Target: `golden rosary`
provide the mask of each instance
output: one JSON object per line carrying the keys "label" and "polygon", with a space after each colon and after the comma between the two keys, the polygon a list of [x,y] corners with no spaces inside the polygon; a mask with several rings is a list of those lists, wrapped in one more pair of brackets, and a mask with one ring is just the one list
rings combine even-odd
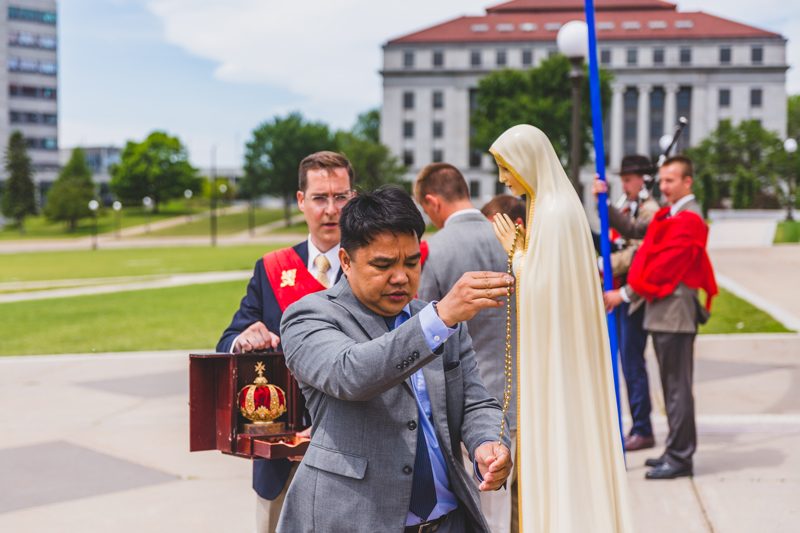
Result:
{"label": "golden rosary", "polygon": [[502,440],[505,430],[505,417],[511,399],[513,368],[513,359],[511,353],[511,299],[513,279],[513,258],[515,254],[516,245],[522,230],[520,225],[515,224],[515,235],[508,256],[508,268],[507,273],[512,279],[508,282],[507,289],[507,310],[506,333],[505,362],[506,387],[504,388],[502,418],[499,444],[502,445]]}

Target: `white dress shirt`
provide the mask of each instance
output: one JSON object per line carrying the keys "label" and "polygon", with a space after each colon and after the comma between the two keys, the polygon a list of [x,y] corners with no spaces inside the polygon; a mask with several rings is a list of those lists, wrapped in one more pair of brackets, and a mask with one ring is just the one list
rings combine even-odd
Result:
{"label": "white dress shirt", "polygon": [[323,254],[313,243],[310,235],[309,234],[308,243],[308,262],[307,267],[312,276],[317,277],[318,269],[315,263],[316,257],[321,254],[325,256],[328,260],[330,265],[330,269],[326,274],[332,286],[335,282],[335,278],[338,273],[341,266],[338,253],[341,245],[338,243],[332,248]]}

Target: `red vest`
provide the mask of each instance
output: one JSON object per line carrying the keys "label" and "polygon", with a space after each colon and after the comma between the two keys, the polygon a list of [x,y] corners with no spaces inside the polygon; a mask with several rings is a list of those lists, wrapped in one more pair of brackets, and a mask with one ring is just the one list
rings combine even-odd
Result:
{"label": "red vest", "polygon": [[708,229],[701,217],[692,211],[682,211],[673,216],[669,216],[670,207],[666,207],[657,212],[649,226],[642,245],[636,252],[626,280],[635,291],[650,302],[671,295],[680,282],[693,289],[702,288],[708,295],[706,307],[710,311],[713,297],[718,293],[714,272],[705,248],[708,235]]}
{"label": "red vest", "polygon": [[308,294],[327,290],[309,271],[306,265],[292,247],[267,253],[263,258],[263,262],[266,274],[282,312],[285,312],[286,308]]}

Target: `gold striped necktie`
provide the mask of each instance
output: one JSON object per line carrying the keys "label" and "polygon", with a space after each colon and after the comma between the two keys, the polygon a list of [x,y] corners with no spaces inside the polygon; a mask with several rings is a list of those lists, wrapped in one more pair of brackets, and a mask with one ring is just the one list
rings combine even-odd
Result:
{"label": "gold striped necktie", "polygon": [[315,258],[314,262],[318,270],[316,275],[316,279],[326,288],[330,288],[330,283],[329,279],[327,275],[327,271],[330,270],[331,266],[329,261],[325,255],[321,254]]}

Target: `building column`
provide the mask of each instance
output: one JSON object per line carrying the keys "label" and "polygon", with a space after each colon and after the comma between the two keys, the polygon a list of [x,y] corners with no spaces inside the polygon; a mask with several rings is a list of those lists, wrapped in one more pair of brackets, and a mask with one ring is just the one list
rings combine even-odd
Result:
{"label": "building column", "polygon": [[650,151],[649,147],[650,143],[650,96],[653,89],[653,84],[638,84],[637,133],[637,154],[649,156]]}
{"label": "building column", "polygon": [[677,122],[677,94],[680,88],[679,84],[669,83],[664,85],[665,96],[664,119],[664,134],[672,135]]}
{"label": "building column", "polygon": [[623,156],[624,138],[624,96],[626,89],[625,84],[616,83],[612,84],[611,123],[610,127],[611,131],[609,152],[611,160],[607,162],[607,166],[612,169],[618,170],[621,164],[621,160]]}

